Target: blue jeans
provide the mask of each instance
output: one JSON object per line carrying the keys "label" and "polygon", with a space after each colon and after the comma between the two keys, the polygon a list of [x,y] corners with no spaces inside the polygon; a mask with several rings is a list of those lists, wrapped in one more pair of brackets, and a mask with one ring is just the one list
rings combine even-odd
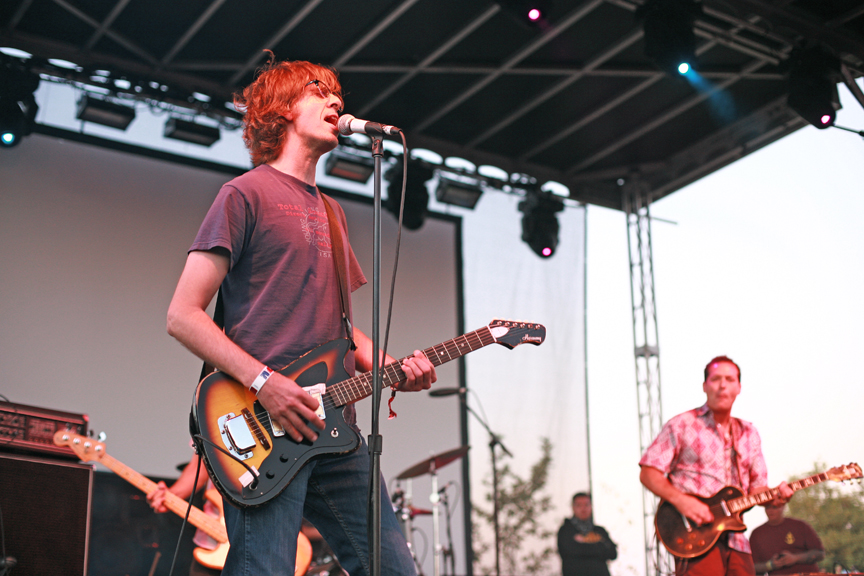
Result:
{"label": "blue jeans", "polygon": [[[343,568],[352,576],[370,575],[367,509],[370,459],[365,439],[358,450],[348,455],[314,460],[308,463],[280,495],[261,507],[241,509],[226,504],[225,516],[230,548],[222,574],[226,576],[294,576],[297,538],[303,516],[317,528],[336,555]],[[382,479],[381,576],[408,576],[416,574],[415,566],[392,508],[385,484]]]}

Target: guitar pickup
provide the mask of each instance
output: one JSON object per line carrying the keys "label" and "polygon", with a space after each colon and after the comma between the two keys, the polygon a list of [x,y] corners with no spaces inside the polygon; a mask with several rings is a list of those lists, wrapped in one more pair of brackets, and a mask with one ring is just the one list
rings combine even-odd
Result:
{"label": "guitar pickup", "polygon": [[326,392],[326,384],[323,383],[303,388],[307,393],[318,401],[318,407],[316,410],[316,415],[323,420],[326,418],[325,410],[323,404],[323,396]]}
{"label": "guitar pickup", "polygon": [[225,434],[236,452],[240,454],[246,453],[252,450],[256,444],[255,439],[243,415],[228,418],[224,421],[223,428]]}
{"label": "guitar pickup", "polygon": [[[316,384],[302,389],[318,401],[318,407],[316,410],[316,415],[323,420],[327,417],[323,405],[323,396],[326,391],[326,384]],[[273,417],[269,418],[272,431],[274,437],[280,437],[285,435],[285,430]]]}

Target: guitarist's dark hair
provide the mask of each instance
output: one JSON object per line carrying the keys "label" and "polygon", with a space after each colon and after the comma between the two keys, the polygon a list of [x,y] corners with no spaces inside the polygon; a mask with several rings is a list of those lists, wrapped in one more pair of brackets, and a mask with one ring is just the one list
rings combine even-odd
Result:
{"label": "guitarist's dark hair", "polygon": [[575,502],[576,499],[581,497],[585,497],[589,499],[589,501],[592,500],[590,493],[584,492],[579,492],[575,494],[574,495],[571,502]]}
{"label": "guitarist's dark hair", "polygon": [[724,355],[713,358],[705,367],[704,370],[704,381],[708,380],[709,373],[709,369],[713,364],[718,363],[727,363],[731,364],[735,366],[738,372],[739,384],[741,380],[741,370],[739,366],[730,358]]}

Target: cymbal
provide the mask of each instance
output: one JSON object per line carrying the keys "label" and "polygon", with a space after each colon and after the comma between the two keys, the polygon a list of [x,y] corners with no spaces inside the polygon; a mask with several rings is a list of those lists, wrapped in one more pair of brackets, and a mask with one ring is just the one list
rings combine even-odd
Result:
{"label": "cymbal", "polygon": [[406,479],[430,473],[439,469],[454,461],[463,457],[471,446],[461,446],[461,447],[444,452],[430,457],[408,468],[398,475],[396,479]]}

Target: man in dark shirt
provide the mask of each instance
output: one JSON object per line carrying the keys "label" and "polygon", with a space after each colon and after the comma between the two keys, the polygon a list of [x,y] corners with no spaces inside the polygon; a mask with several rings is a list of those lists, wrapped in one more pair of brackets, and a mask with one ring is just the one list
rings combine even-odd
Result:
{"label": "man in dark shirt", "polygon": [[558,548],[562,561],[562,576],[609,576],[607,561],[617,559],[617,546],[610,538],[605,528],[593,524],[591,495],[581,492],[574,495],[572,502],[573,517],[566,519],[558,532]]}
{"label": "man in dark shirt", "polygon": [[816,563],[824,559],[824,547],[819,537],[810,525],[803,521],[784,517],[785,505],[768,505],[764,508],[769,521],[753,530],[750,540],[756,573],[777,575],[816,572],[820,571]]}

